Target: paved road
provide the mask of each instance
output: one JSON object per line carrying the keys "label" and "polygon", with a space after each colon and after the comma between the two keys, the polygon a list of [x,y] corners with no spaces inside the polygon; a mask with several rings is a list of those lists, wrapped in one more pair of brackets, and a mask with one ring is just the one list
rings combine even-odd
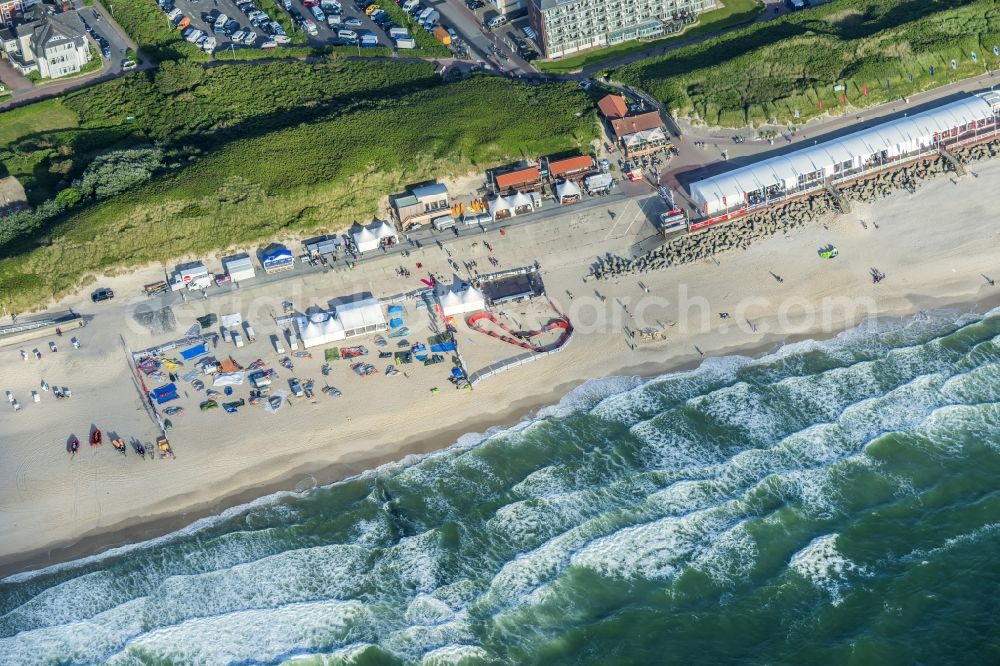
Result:
{"label": "paved road", "polygon": [[[466,6],[463,0],[440,0],[430,3],[441,15],[443,24],[451,25],[478,57],[499,72],[512,73],[531,73],[535,71],[530,64],[519,57],[494,33],[483,28],[482,18]],[[494,49],[499,49],[508,59],[504,61],[495,54]]]}

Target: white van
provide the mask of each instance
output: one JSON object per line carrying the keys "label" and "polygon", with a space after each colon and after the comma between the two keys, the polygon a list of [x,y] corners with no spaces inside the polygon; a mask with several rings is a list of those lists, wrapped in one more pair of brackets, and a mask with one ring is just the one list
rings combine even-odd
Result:
{"label": "white van", "polygon": [[492,30],[507,24],[507,17],[504,15],[500,15],[491,18],[487,20],[485,24],[487,28]]}
{"label": "white van", "polygon": [[352,30],[342,29],[337,31],[337,35],[339,39],[353,41],[357,41],[358,37],[357,33]]}
{"label": "white van", "polygon": [[342,23],[342,19],[340,14],[327,14],[327,24],[331,29],[341,25]]}

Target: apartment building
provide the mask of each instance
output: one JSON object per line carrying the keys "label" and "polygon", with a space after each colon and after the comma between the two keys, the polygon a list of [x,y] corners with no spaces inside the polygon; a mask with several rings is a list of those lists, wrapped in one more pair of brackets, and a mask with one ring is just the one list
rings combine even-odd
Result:
{"label": "apartment building", "polygon": [[608,46],[640,38],[652,38],[666,33],[668,25],[691,20],[694,15],[715,8],[717,0],[527,0],[530,25],[538,35],[539,46],[546,58],[556,58],[589,48]]}

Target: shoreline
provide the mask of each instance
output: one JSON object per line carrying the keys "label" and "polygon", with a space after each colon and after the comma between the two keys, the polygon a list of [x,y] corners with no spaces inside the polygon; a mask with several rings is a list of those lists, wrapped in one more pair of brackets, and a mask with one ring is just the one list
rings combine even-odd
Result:
{"label": "shoreline", "polygon": [[[277,494],[302,492],[346,481],[389,464],[407,465],[416,464],[429,455],[442,454],[458,445],[461,438],[467,435],[480,435],[485,440],[494,431],[506,430],[534,417],[540,410],[557,404],[575,389],[589,381],[633,377],[646,381],[656,377],[693,370],[709,359],[738,356],[759,359],[777,352],[783,347],[808,340],[823,342],[866,324],[863,320],[836,330],[816,334],[800,333],[750,344],[738,345],[709,354],[661,362],[653,361],[623,367],[618,372],[600,377],[573,380],[557,386],[546,393],[526,397],[499,413],[440,429],[379,451],[375,455],[342,460],[331,464],[306,465],[257,485],[248,486],[210,501],[192,505],[176,512],[137,518],[84,535],[67,543],[33,551],[0,557],[0,580],[14,575],[29,573],[82,558],[97,557],[112,549],[135,545],[166,536],[190,526],[196,522]],[[956,319],[966,315],[985,315],[1000,306],[1000,292],[989,299],[987,303],[941,299],[947,302],[919,308],[903,313],[878,316],[880,320],[901,320],[915,317],[922,313],[953,313]],[[407,461],[411,456],[418,456],[419,460]]]}
{"label": "shoreline", "polygon": [[[184,382],[179,403],[188,407],[170,432],[177,460],[152,462],[87,447],[71,460],[61,439],[98,421],[104,431],[149,442],[153,433],[118,340],[137,350],[175,339],[197,315],[236,312],[258,327],[258,341],[245,350],[217,349],[220,358],[233,352],[244,365],[258,357],[277,363],[269,342],[275,305],[290,299],[301,309],[352,293],[401,294],[414,281],[393,273],[393,261],[377,261],[327,276],[258,286],[170,305],[172,327],[154,330],[145,316],[164,304],[137,294],[94,307],[81,292],[56,303],[95,317],[80,335],[84,346],[24,362],[13,346],[0,350],[0,376],[26,407],[20,416],[0,412],[6,443],[0,450],[0,527],[10,536],[0,557],[0,577],[30,571],[167,535],[198,521],[272,494],[334,483],[390,463],[413,464],[415,457],[450,449],[468,435],[508,428],[557,403],[587,380],[617,377],[652,377],[696,368],[710,357],[760,357],[802,340],[826,340],[869,320],[904,319],[925,311],[982,315],[1000,304],[1000,294],[982,278],[1000,271],[1000,232],[971,220],[989,221],[1000,200],[1000,161],[980,165],[976,179],[933,179],[918,190],[855,206],[853,213],[829,217],[718,255],[718,259],[580,285],[587,265],[607,252],[622,254],[649,234],[644,211],[624,202],[610,215],[597,209],[568,209],[544,224],[520,227],[503,237],[491,235],[489,252],[477,241],[451,247],[459,260],[502,259],[506,267],[541,262],[549,298],[573,320],[578,332],[564,352],[489,379],[471,391],[437,391],[443,367],[406,366],[398,378],[358,378],[345,363],[335,363],[328,381],[343,389],[343,397],[293,401],[277,415],[249,407],[236,416],[198,410],[202,394]],[[511,355],[510,345],[476,332],[460,320],[456,336],[471,372]],[[524,330],[535,330],[552,312],[540,303],[506,307],[506,317]],[[451,275],[450,254],[429,246],[410,257],[435,273]],[[72,385],[74,400],[29,402],[40,381]],[[666,342],[634,346],[623,330],[655,325],[666,335]],[[99,279],[120,294],[129,294],[147,275],[140,272]],[[322,352],[314,359],[296,359],[294,375],[319,378]],[[418,307],[406,316],[414,340],[431,334]],[[815,248],[835,243],[841,251],[836,261],[818,259]],[[875,265],[890,278],[873,286],[868,271]]]}

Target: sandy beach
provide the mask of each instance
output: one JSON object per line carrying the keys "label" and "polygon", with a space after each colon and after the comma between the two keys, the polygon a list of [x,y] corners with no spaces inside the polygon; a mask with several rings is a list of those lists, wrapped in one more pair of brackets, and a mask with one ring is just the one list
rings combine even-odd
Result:
{"label": "sandy beach", "polygon": [[[552,304],[569,315],[577,331],[563,352],[485,380],[472,391],[457,391],[447,384],[447,366],[410,366],[406,376],[357,378],[344,361],[336,361],[329,379],[344,395],[295,400],[275,414],[249,407],[236,414],[198,411],[199,397],[191,387],[178,403],[186,408],[170,433],[176,460],[142,460],[117,454],[108,443],[67,456],[64,443],[71,432],[83,439],[93,423],[109,432],[151,443],[157,433],[141,402],[126,360],[126,346],[135,351],[181,337],[198,315],[238,312],[255,326],[258,341],[239,350],[222,342],[214,354],[221,359],[230,354],[245,366],[259,357],[276,368],[278,358],[268,339],[279,330],[271,318],[288,299],[299,309],[361,292],[385,297],[417,288],[415,263],[450,278],[447,253],[428,246],[405,259],[413,277],[397,276],[398,257],[365,262],[352,270],[262,285],[172,306],[176,329],[153,334],[134,315],[157,302],[140,294],[142,284],[162,278],[162,266],[96,281],[113,288],[119,296],[110,303],[91,304],[89,287],[53,305],[94,316],[87,327],[73,332],[83,344],[75,351],[64,335],[57,354],[47,353],[48,338],[0,349],[0,389],[12,391],[24,407],[19,413],[0,405],[0,573],[30,569],[171,531],[200,517],[279,489],[306,488],[453,444],[462,435],[512,423],[557,400],[587,379],[621,375],[652,375],[697,364],[703,356],[764,353],[792,339],[828,337],[869,317],[903,316],[931,308],[982,311],[994,305],[1000,291],[983,276],[1000,279],[1000,232],[993,223],[1000,206],[1000,162],[988,162],[961,180],[939,178],[912,194],[902,193],[872,205],[855,205],[853,211],[705,262],[610,282],[582,282],[596,256],[609,252],[627,256],[632,246],[654,234],[643,204],[635,200],[609,209],[597,207],[526,226],[484,236],[504,269],[539,262]],[[456,339],[471,371],[515,354],[517,349],[471,330],[460,320]],[[457,262],[477,261],[481,271],[490,271],[485,243],[461,240],[447,247]],[[544,323],[549,307],[542,303],[503,309],[525,329]],[[321,386],[322,349],[280,377],[314,378]],[[409,341],[427,338],[426,315],[408,303]],[[624,330],[648,327],[664,331],[667,341],[636,345]],[[43,390],[37,404],[29,396],[43,382],[73,389],[72,399],[57,401]],[[836,259],[822,260],[816,250],[831,243],[841,251]],[[18,349],[41,349],[42,359],[22,361]],[[888,275],[879,285],[871,284],[871,267]],[[219,257],[201,257],[211,269],[219,269]],[[376,350],[369,337],[348,341]]]}

